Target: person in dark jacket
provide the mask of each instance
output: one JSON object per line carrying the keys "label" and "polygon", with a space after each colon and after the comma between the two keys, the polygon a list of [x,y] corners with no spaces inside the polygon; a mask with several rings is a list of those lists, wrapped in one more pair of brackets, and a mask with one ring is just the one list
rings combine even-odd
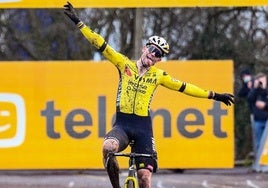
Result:
{"label": "person in dark jacket", "polygon": [[[242,82],[242,86],[238,91],[237,96],[240,98],[247,99],[251,89],[252,89],[252,88],[254,84],[254,78],[248,69],[245,69],[241,71],[240,76]],[[252,124],[253,122],[253,118],[252,105],[249,101],[248,105],[250,114],[250,118]]]}
{"label": "person in dark jacket", "polygon": [[247,102],[248,107],[250,115],[250,122],[252,133],[253,151],[254,152],[250,152],[249,155],[250,156],[254,158],[255,158],[257,151],[256,153],[255,142],[254,136],[255,137],[254,131],[254,127],[253,110],[253,105],[251,102],[247,101],[248,97],[249,94],[254,84],[254,78],[252,74],[251,73],[247,67],[240,72],[241,86],[241,87],[238,91],[237,96],[243,100]]}
{"label": "person in dark jacket", "polygon": [[245,69],[241,71],[240,76],[240,77],[242,81],[242,86],[239,90],[237,95],[239,96],[237,97],[243,98],[247,98],[248,95],[252,87],[253,83],[253,77],[248,69]]}
{"label": "person in dark jacket", "polygon": [[255,77],[254,82],[254,86],[251,90],[248,95],[248,100],[252,107],[253,118],[253,122],[254,142],[257,153],[260,145],[261,138],[263,134],[268,117],[268,110],[264,109],[267,108],[265,104],[266,104],[268,98],[267,81],[267,76],[263,73],[258,73]]}

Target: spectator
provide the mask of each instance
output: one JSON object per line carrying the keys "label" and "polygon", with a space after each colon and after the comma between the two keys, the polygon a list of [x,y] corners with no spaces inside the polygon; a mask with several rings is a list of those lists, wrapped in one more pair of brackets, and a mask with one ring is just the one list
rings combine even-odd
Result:
{"label": "spectator", "polygon": [[[237,96],[240,98],[247,99],[249,93],[252,88],[252,87],[254,83],[254,79],[249,70],[250,69],[243,69],[240,74],[240,78],[242,83],[242,87],[238,90]],[[249,102],[248,101],[248,105],[250,116],[250,121],[252,133],[253,151],[254,152],[250,152],[249,155],[252,158],[254,158],[256,153],[256,150],[254,142],[255,141],[254,136],[254,130],[253,126],[254,122],[253,117],[253,108],[251,103]]]}
{"label": "spectator", "polygon": [[247,69],[245,69],[241,71],[240,76],[240,77],[242,81],[242,86],[238,92],[238,97],[245,98],[249,95],[247,94],[249,93],[251,88],[252,88],[253,82],[252,82],[253,80],[252,76],[249,70]]}
{"label": "spectator", "polygon": [[[265,128],[266,122],[268,118],[268,112],[266,109],[266,104],[268,96],[267,85],[267,77],[266,75],[262,73],[258,73],[255,77],[254,82],[254,86],[249,93],[248,98],[250,105],[252,105],[253,119],[253,123],[254,143],[255,147],[254,145],[256,151],[255,155],[256,157],[259,152],[260,142]],[[254,164],[255,167],[253,167],[256,171],[256,164]]]}

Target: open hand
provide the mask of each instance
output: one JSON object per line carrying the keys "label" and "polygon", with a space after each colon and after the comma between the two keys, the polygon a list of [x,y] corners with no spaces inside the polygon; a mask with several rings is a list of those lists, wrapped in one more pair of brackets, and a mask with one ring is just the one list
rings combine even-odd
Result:
{"label": "open hand", "polygon": [[77,15],[71,3],[70,2],[66,2],[68,3],[64,5],[64,13],[76,24],[77,24],[81,21],[80,20]]}

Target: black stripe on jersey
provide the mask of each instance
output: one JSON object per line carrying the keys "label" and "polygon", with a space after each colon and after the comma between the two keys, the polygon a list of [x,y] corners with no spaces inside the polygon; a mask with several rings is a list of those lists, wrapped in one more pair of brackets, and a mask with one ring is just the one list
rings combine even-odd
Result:
{"label": "black stripe on jersey", "polygon": [[103,52],[105,49],[107,45],[107,42],[105,40],[104,42],[101,47],[100,47],[98,51],[101,52]]}
{"label": "black stripe on jersey", "polygon": [[177,91],[182,92],[184,91],[186,87],[186,83],[184,81],[183,83],[179,90]]}

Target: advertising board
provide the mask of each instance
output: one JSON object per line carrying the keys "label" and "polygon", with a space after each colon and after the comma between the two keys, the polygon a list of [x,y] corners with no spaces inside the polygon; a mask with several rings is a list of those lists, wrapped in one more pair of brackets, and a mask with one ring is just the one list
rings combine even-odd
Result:
{"label": "advertising board", "polygon": [[[0,169],[71,169],[90,168],[94,169],[103,168],[101,151],[102,147],[103,137],[107,131],[111,129],[114,116],[118,78],[118,70],[109,62],[64,61],[38,62],[0,62],[0,78],[1,82],[0,95],[0,150],[1,154]],[[169,90],[163,87],[159,86],[156,92],[151,105],[156,147],[158,152],[160,168],[229,168],[234,166],[234,121],[233,108],[212,100],[191,97],[178,92]],[[214,90],[218,92],[226,92],[233,93],[233,61],[170,61],[158,63],[157,67],[164,69],[175,78],[194,84],[202,88]]]}

